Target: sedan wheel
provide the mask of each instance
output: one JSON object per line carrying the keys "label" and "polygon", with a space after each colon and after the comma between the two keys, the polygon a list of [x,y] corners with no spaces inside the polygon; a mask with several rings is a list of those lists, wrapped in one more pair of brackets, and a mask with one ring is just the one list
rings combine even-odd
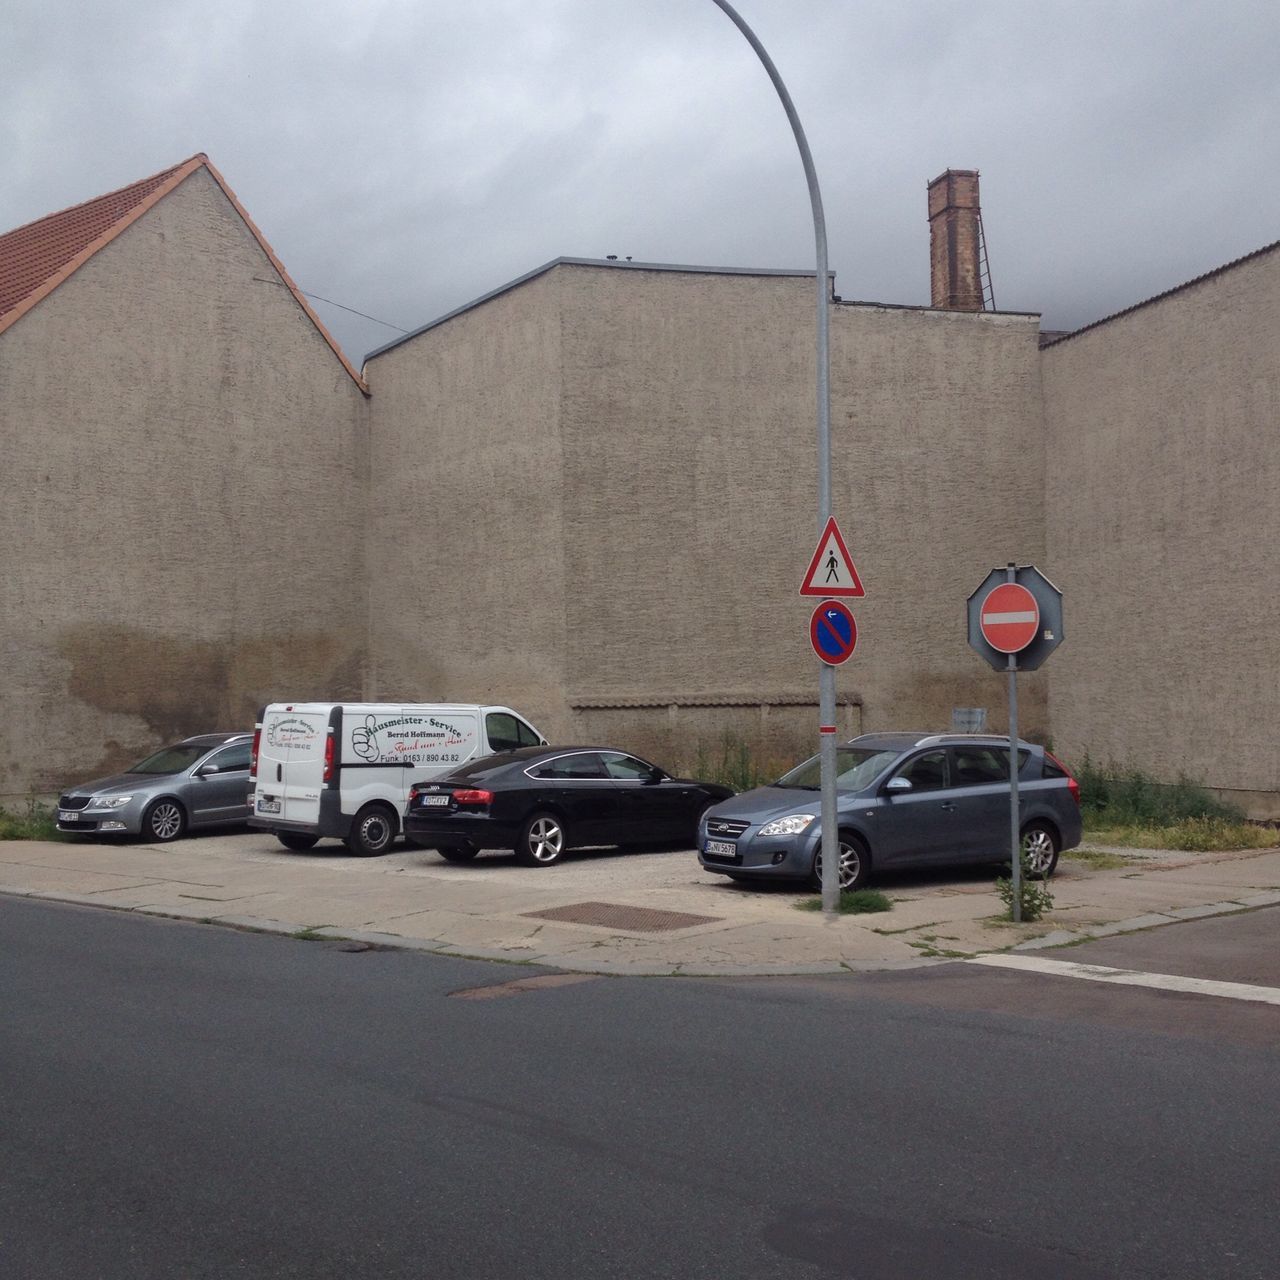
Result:
{"label": "sedan wheel", "polygon": [[159,842],[169,842],[179,837],[183,832],[186,820],[184,811],[179,803],[170,799],[162,799],[155,802],[147,809],[142,822],[142,832],[143,836]]}
{"label": "sedan wheel", "polygon": [[[861,841],[842,834],[839,838],[839,888],[842,893],[857,890],[865,883],[870,871],[870,858]],[[813,888],[820,891],[822,886],[822,857],[820,849],[816,856],[811,881]]]}
{"label": "sedan wheel", "polygon": [[1044,824],[1036,822],[1030,824],[1023,830],[1021,840],[1021,851],[1029,874],[1036,878],[1048,878],[1056,868],[1058,857],[1057,841],[1051,829]]}
{"label": "sedan wheel", "polygon": [[532,816],[526,823],[515,851],[517,859],[523,864],[531,866],[549,866],[559,861],[566,847],[566,833],[563,825],[557,817],[547,813],[540,813]]}

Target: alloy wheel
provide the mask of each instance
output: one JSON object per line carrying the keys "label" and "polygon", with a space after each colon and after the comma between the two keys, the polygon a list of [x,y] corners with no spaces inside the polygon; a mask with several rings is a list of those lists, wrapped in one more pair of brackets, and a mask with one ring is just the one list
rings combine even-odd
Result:
{"label": "alloy wheel", "polygon": [[558,822],[548,817],[542,817],[535,820],[530,826],[527,838],[528,849],[532,857],[539,862],[548,862],[555,861],[563,851],[564,833]]}

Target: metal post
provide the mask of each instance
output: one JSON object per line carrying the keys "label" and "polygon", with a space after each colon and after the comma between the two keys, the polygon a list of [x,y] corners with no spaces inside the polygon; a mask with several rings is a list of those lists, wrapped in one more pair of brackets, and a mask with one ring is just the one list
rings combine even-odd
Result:
{"label": "metal post", "polygon": [[[1017,671],[1016,655],[1010,653],[1007,660],[1008,672],[1009,732],[1010,740],[1010,815],[1012,908],[1012,918],[1015,923],[1021,923],[1021,883],[1022,877],[1019,822],[1017,695],[1016,675]],[[1016,582],[1016,570],[1014,564],[1007,567],[1007,581]]]}
{"label": "metal post", "polygon": [[[817,177],[808,143],[788,91],[767,52],[752,30],[726,0],[713,0],[746,38],[762,62],[784,107],[800,152],[810,196],[816,243],[817,361],[817,453],[819,500],[818,523],[819,537],[831,514],[828,254],[824,215]],[[836,755],[835,730],[836,699],[835,668],[827,663],[820,667],[820,730],[819,734],[821,799],[822,909],[829,919],[834,917],[839,893],[838,841],[835,787]]]}

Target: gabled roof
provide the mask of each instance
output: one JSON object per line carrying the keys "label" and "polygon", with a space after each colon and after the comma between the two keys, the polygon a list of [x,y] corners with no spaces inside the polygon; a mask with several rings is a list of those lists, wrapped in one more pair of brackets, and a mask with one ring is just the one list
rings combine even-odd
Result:
{"label": "gabled roof", "polygon": [[70,277],[73,273],[195,172],[203,167],[223,191],[293,296],[360,389],[368,394],[366,385],[307,302],[241,204],[205,154],[199,153],[186,161],[120,189],[46,216],[0,236],[0,335]]}

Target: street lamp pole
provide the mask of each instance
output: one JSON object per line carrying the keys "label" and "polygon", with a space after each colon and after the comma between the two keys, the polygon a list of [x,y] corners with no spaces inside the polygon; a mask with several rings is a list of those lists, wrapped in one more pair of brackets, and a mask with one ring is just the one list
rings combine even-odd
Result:
{"label": "street lamp pole", "polygon": [[[749,26],[726,0],[712,0],[742,32],[762,62],[784,107],[800,152],[810,195],[816,247],[817,365],[817,450],[819,499],[818,526],[819,538],[831,514],[831,473],[828,256],[824,214],[816,172],[807,140],[792,100],[770,56]],[[836,757],[836,699],[834,666],[824,663],[820,667],[819,711],[820,715],[821,846],[822,860],[822,909],[830,919],[835,914],[839,890],[839,866],[835,787]]]}

